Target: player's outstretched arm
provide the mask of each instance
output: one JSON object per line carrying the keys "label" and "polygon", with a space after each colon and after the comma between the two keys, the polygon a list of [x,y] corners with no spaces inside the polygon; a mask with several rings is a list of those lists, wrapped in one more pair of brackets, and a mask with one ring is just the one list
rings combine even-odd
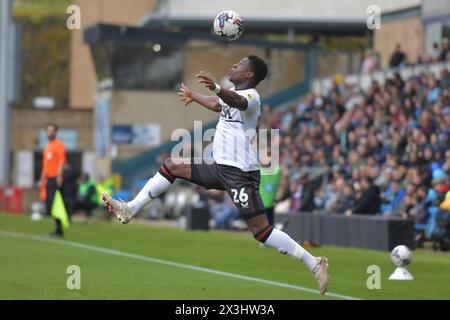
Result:
{"label": "player's outstretched arm", "polygon": [[180,97],[180,101],[184,102],[185,106],[194,101],[208,109],[215,112],[221,112],[221,107],[219,103],[219,98],[215,96],[208,96],[193,92],[186,86],[182,83],[181,87],[178,93],[179,97]]}
{"label": "player's outstretched arm", "polygon": [[198,78],[198,82],[202,84],[207,88],[213,91],[229,106],[233,108],[236,108],[240,110],[246,110],[248,106],[248,100],[242,96],[231,90],[226,89],[218,87],[218,91],[215,82],[211,78],[207,76],[202,72],[201,72],[195,76]]}

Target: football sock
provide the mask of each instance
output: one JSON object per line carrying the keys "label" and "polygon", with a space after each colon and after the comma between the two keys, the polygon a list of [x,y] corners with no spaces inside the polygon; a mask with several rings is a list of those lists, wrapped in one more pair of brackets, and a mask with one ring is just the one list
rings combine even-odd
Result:
{"label": "football sock", "polygon": [[144,186],[139,192],[133,200],[127,203],[133,215],[135,214],[149,203],[151,202],[151,200],[157,197],[168,189],[175,180],[175,177],[170,173],[164,163],[160,170],[151,178],[147,182]]}
{"label": "football sock", "polygon": [[297,259],[302,261],[307,267],[311,272],[316,264],[316,260],[314,256],[313,256],[295,241],[287,234],[284,232],[274,228],[272,226],[268,226],[262,230],[255,235],[255,239],[269,246],[277,248],[280,253],[286,254]]}

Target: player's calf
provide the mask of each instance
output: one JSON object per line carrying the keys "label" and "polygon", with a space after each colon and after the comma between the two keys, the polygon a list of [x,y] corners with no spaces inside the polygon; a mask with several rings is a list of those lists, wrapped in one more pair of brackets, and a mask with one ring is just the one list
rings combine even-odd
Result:
{"label": "player's calf", "polygon": [[[274,228],[267,223],[264,228],[259,228],[257,232],[254,232],[254,238],[258,241],[272,247],[277,248],[280,253],[290,256],[303,262],[312,273],[313,277],[318,281],[320,294],[325,294],[329,283],[328,268],[328,260],[324,257],[315,257],[307,251],[289,236],[289,235],[282,231]],[[249,226],[252,226],[254,231],[255,226],[254,221],[250,221]]]}
{"label": "player's calf", "polygon": [[128,223],[133,217],[139,211],[157,197],[168,189],[176,179],[176,175],[172,171],[178,167],[168,158],[156,174],[151,178],[148,181],[132,201],[126,202],[115,199],[106,194],[102,194],[103,200],[109,211],[115,214],[119,221],[124,224]]}

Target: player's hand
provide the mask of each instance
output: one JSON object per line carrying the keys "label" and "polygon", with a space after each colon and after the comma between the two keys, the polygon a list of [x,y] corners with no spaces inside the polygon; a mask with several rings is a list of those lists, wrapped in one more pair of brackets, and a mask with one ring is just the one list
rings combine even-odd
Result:
{"label": "player's hand", "polygon": [[204,85],[204,86],[210,90],[214,90],[216,86],[215,82],[212,79],[206,75],[205,75],[203,71],[200,71],[200,73],[196,74],[197,82]]}
{"label": "player's hand", "polygon": [[182,83],[180,89],[178,93],[179,99],[179,100],[185,103],[185,105],[187,105],[193,101],[192,93],[189,88]]}
{"label": "player's hand", "polygon": [[60,187],[62,186],[63,182],[63,177],[60,175],[58,175],[56,179],[57,183],[57,186]]}

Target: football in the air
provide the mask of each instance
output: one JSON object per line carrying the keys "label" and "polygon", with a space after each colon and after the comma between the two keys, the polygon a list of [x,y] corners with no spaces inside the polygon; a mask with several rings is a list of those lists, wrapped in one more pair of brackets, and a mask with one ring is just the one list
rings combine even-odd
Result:
{"label": "football in the air", "polygon": [[244,29],[244,24],[243,20],[240,15],[235,12],[231,10],[221,11],[215,18],[214,21],[214,32],[220,39],[228,41],[234,41],[241,37],[243,33]]}
{"label": "football in the air", "polygon": [[399,245],[394,248],[391,253],[391,259],[394,264],[398,267],[402,267],[408,265],[411,261],[412,257],[412,253],[410,249],[407,246],[403,245]]}

